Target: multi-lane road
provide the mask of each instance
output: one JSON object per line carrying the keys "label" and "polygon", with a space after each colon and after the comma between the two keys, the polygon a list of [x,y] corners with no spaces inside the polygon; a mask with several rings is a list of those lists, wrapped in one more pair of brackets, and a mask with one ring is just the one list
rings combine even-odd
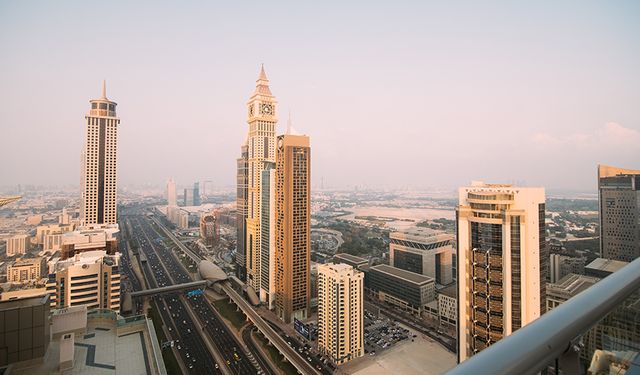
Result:
{"label": "multi-lane road", "polygon": [[[194,374],[212,373],[221,374],[272,374],[271,368],[264,369],[255,359],[252,354],[244,351],[236,338],[207,300],[202,296],[187,297],[185,293],[174,293],[153,298],[165,326],[169,332],[170,339],[174,340],[174,345],[186,370]],[[150,219],[146,215],[139,214],[125,216],[122,223],[129,228],[129,239],[133,246],[137,246],[142,257],[142,270],[150,289],[193,281],[191,277],[174,255],[163,243],[163,235],[157,231]],[[131,279],[135,279],[135,274],[131,269],[131,261],[128,257],[122,264],[125,272]]]}

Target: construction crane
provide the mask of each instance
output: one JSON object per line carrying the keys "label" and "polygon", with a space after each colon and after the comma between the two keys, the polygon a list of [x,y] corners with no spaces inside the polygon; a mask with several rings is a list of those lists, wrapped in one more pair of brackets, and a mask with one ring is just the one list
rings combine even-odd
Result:
{"label": "construction crane", "polygon": [[20,199],[21,199],[21,196],[14,196],[12,197],[0,197],[0,207],[2,207]]}

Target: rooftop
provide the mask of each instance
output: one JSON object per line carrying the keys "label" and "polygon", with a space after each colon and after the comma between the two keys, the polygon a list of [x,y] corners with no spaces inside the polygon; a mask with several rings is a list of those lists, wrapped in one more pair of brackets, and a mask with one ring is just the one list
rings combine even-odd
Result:
{"label": "rooftop", "polygon": [[87,312],[87,325],[84,331],[75,333],[74,341],[73,368],[64,371],[60,371],[60,350],[61,340],[53,337],[43,361],[32,365],[16,366],[10,373],[18,375],[62,374],[71,375],[81,374],[85,375],[124,374],[144,374],[149,375],[166,373],[161,357],[160,349],[151,323],[143,316],[138,316],[126,319],[118,316],[112,310],[94,310]]}
{"label": "rooftop", "polygon": [[355,263],[368,263],[368,260],[363,258],[346,253],[339,253],[334,255],[334,258],[342,259]]}
{"label": "rooftop", "polygon": [[390,239],[407,240],[428,244],[444,241],[448,241],[453,240],[454,236],[443,231],[433,229],[424,227],[414,227],[403,230],[390,233]]}
{"label": "rooftop", "polygon": [[556,283],[547,284],[547,295],[563,296],[568,299],[587,289],[599,281],[599,278],[575,274],[569,274]]}
{"label": "rooftop", "polygon": [[628,262],[613,260],[602,258],[596,258],[595,260],[588,264],[585,268],[612,273],[617,271],[622,268],[628,264]]}
{"label": "rooftop", "polygon": [[448,286],[439,290],[438,291],[439,294],[442,294],[448,296],[448,297],[457,298],[457,285],[455,284]]}
{"label": "rooftop", "polygon": [[429,283],[434,282],[433,278],[419,274],[404,270],[394,267],[387,265],[384,264],[371,267],[370,266],[370,270],[385,273],[393,277],[400,278],[415,284],[419,285],[423,285]]}

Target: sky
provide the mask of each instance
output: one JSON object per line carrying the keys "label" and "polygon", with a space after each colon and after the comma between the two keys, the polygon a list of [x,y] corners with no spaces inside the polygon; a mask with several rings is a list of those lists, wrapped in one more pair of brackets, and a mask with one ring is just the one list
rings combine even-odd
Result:
{"label": "sky", "polygon": [[596,165],[600,163],[640,170],[640,1],[437,2],[419,1],[286,2],[124,1],[0,1],[0,185],[25,184],[58,185],[79,184],[84,118],[89,109],[89,100],[100,97],[102,80],[107,79],[107,96],[119,104],[118,185],[163,184],[172,176],[180,186],[207,179],[219,186],[235,185],[236,161],[247,132],[246,105],[263,62],[278,104],[278,133],[284,132],[289,111],[296,130],[310,136],[312,149],[312,185],[329,187],[454,188],[476,180],[589,191],[596,189]]}

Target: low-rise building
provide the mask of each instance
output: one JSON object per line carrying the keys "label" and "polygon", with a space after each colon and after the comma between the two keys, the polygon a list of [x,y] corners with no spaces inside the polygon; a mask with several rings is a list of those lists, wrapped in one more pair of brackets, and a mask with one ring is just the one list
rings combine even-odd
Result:
{"label": "low-rise building", "polygon": [[19,234],[6,239],[6,256],[13,256],[21,254],[25,254],[30,248],[30,236],[26,234]]}
{"label": "low-rise building", "polygon": [[26,282],[39,280],[45,276],[46,272],[46,261],[42,256],[37,258],[30,258],[17,260],[12,264],[7,267],[7,282]]}
{"label": "low-rise building", "polygon": [[442,325],[456,327],[458,313],[457,308],[457,285],[452,285],[438,291],[437,293],[439,322]]}
{"label": "low-rise building", "polygon": [[[75,229],[75,225],[71,223],[59,223],[57,224],[46,224],[37,226],[35,240],[37,244],[45,246],[46,241],[46,237],[50,235],[61,235],[61,234],[73,231]],[[57,248],[52,250],[59,250],[60,243]]]}
{"label": "low-rise building", "polygon": [[417,227],[406,230],[394,232],[390,234],[389,254],[391,266],[430,277],[436,280],[437,284],[446,285],[453,283],[452,265],[453,235],[444,232],[422,227]]}
{"label": "low-rise building", "polygon": [[435,300],[435,280],[430,277],[383,264],[371,267],[367,266],[360,267],[365,274],[365,286],[369,292],[380,300],[396,306],[404,310],[420,316],[428,303]]}

